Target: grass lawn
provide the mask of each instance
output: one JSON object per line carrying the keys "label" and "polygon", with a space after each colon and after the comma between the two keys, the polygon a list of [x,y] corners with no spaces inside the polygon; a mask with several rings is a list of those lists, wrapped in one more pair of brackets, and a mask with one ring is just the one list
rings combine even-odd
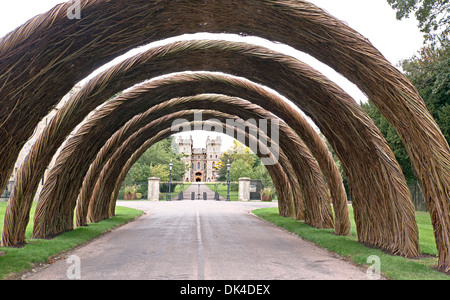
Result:
{"label": "grass lawn", "polygon": [[[223,197],[226,199],[227,197],[227,184],[225,183],[206,183],[206,184],[211,190],[216,191]],[[238,191],[233,191],[230,185],[230,201],[238,201]]]}
{"label": "grass lawn", "polygon": [[[98,223],[93,223],[86,227],[80,227],[49,240],[37,239],[31,239],[32,231],[32,222],[28,225],[26,234],[27,240],[27,244],[21,248],[10,248],[0,247],[0,279],[4,279],[8,274],[15,273],[19,273],[28,269],[34,264],[41,263],[47,263],[51,257],[71,249],[101,235],[102,234],[133,219],[142,214],[140,210],[116,206],[116,216],[107,220],[102,221]],[[3,227],[4,215],[6,206],[6,202],[0,202],[0,231]],[[35,206],[34,205],[30,215],[30,220],[33,220]]]}
{"label": "grass lawn", "polygon": [[380,258],[381,266],[381,272],[387,279],[408,280],[450,280],[450,275],[446,275],[433,269],[437,264],[437,251],[433,234],[433,230],[429,214],[424,212],[417,212],[416,217],[419,229],[419,237],[421,250],[423,254],[429,254],[428,257],[417,259],[408,259],[398,256],[389,255],[380,250],[367,247],[357,241],[356,232],[353,216],[353,212],[350,205],[350,211],[352,223],[351,232],[351,236],[346,237],[334,235],[333,230],[327,229],[319,229],[312,227],[292,218],[285,218],[278,215],[278,208],[266,208],[253,211],[254,214],[273,223],[278,226],[283,228],[334,253],[336,253],[348,260],[353,262],[358,265],[363,265],[370,266],[373,262],[367,262],[368,257],[372,255],[376,255]]}
{"label": "grass lawn", "polygon": [[[181,192],[183,192],[192,184],[189,182],[187,182],[183,184],[184,185],[178,184],[176,185],[174,190],[172,191],[171,192],[171,196],[172,200],[174,200],[178,198],[178,194]],[[164,193],[160,192],[160,201],[166,201],[168,197],[168,193]]]}

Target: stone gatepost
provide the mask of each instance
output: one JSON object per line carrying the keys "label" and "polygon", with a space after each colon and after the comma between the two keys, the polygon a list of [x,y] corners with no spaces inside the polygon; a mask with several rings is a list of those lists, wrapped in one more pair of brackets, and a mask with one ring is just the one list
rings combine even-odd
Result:
{"label": "stone gatepost", "polygon": [[159,188],[160,178],[156,177],[150,177],[152,178],[148,178],[148,196],[147,196],[149,201],[159,201]]}
{"label": "stone gatepost", "polygon": [[244,178],[239,178],[239,193],[238,197],[239,201],[249,201],[250,199],[250,183],[251,179],[246,177],[242,177]]}

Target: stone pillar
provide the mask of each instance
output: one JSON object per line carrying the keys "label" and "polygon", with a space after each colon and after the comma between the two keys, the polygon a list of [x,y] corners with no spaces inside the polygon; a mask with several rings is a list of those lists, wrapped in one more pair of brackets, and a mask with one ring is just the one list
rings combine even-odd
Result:
{"label": "stone pillar", "polygon": [[251,179],[246,177],[242,177],[244,178],[239,178],[239,195],[238,197],[239,201],[249,201],[250,199],[250,183]]}
{"label": "stone pillar", "polygon": [[152,178],[148,178],[148,200],[151,201],[159,201],[159,188],[160,178],[156,177],[150,177]]}

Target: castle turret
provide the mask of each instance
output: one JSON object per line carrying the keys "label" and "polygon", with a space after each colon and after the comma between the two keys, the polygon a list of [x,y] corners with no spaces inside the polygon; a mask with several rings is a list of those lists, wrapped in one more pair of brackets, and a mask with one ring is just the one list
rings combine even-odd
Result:
{"label": "castle turret", "polygon": [[184,155],[183,160],[189,168],[185,175],[185,181],[192,182],[200,181],[203,182],[210,182],[215,181],[218,175],[218,170],[215,168],[217,163],[220,162],[222,153],[221,151],[222,141],[219,136],[212,140],[208,135],[206,142],[206,148],[193,148],[193,143],[192,136],[189,138],[185,138],[179,137],[177,141],[180,151]]}

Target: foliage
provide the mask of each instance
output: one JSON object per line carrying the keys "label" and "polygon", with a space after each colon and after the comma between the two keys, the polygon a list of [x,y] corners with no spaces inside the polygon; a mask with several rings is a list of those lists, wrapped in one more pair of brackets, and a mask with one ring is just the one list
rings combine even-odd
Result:
{"label": "foliage", "polygon": [[241,160],[253,168],[258,160],[258,157],[254,154],[252,153],[250,149],[235,139],[232,146],[226,151],[224,153],[221,159],[223,165],[226,165],[228,161],[232,163],[237,160]]}
{"label": "foliage", "polygon": [[433,43],[434,44],[444,43],[449,41],[450,29],[450,0],[387,0],[387,1],[397,12],[397,18],[400,20],[404,18],[408,18],[413,11],[416,18],[419,22],[419,27],[422,32],[425,33],[425,40]]}
{"label": "foliage", "polygon": [[137,185],[135,183],[134,185],[128,186],[125,187],[124,192],[126,194],[130,193],[132,194],[136,193],[137,189]]}
{"label": "foliage", "polygon": [[422,49],[419,54],[410,59],[403,61],[402,66],[408,77],[417,89],[442,131],[448,142],[450,139],[450,53],[450,42],[439,49],[430,46]]}
{"label": "foliage", "polygon": [[252,178],[253,176],[253,169],[251,165],[248,162],[241,158],[240,158],[232,162],[231,161],[230,172],[230,180],[233,181],[238,181],[240,177],[245,177]]}
{"label": "foliage", "polygon": [[260,164],[255,167],[254,166],[253,173],[254,179],[258,179],[262,181],[263,186],[268,187],[273,187],[273,183],[272,179],[269,174],[266,168],[263,164]]}
{"label": "foliage", "polygon": [[267,196],[271,196],[273,195],[275,191],[274,188],[270,187],[265,187],[261,192],[261,194],[263,194]]}
{"label": "foliage", "polygon": [[124,182],[126,186],[134,184],[136,182],[146,182],[149,177],[159,177],[163,181],[169,180],[169,163],[173,162],[172,179],[173,181],[182,180],[185,173],[186,167],[181,160],[181,155],[175,154],[172,148],[172,136],[157,143],[148,149],[131,168]]}
{"label": "foliage", "polygon": [[[407,76],[416,88],[426,104],[430,112],[447,140],[450,141],[450,47],[447,45],[439,49],[429,46],[424,48],[415,56],[402,62],[402,66]],[[410,159],[402,142],[396,131],[369,99],[368,103],[361,104],[364,110],[368,113],[382,133],[390,145],[398,161],[402,168],[406,178],[409,183],[417,181]]]}
{"label": "foliage", "polygon": [[273,182],[265,166],[261,162],[257,155],[253,154],[250,149],[239,142],[235,140],[230,148],[225,152],[221,158],[221,163],[217,165],[219,172],[219,181],[227,181],[227,163],[230,162],[230,181],[237,181],[242,177],[248,177],[254,179],[260,179],[264,186],[269,186],[273,187]]}

